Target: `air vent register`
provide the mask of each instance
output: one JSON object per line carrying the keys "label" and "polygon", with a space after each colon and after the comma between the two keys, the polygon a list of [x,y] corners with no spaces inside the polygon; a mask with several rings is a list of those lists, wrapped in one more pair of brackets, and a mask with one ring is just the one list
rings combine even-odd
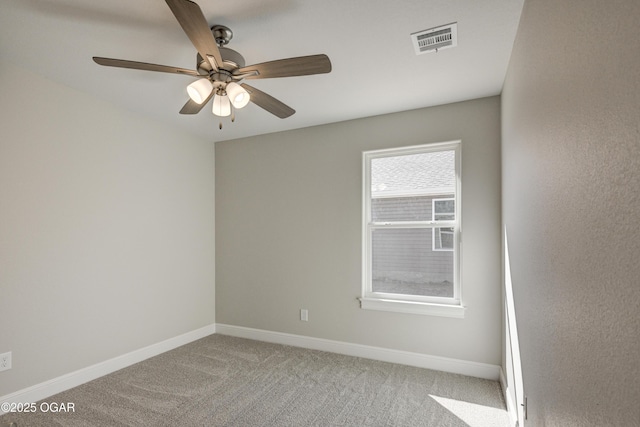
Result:
{"label": "air vent register", "polygon": [[440,50],[457,46],[457,23],[454,23],[425,30],[411,34],[411,36],[416,55],[433,52],[436,52]]}

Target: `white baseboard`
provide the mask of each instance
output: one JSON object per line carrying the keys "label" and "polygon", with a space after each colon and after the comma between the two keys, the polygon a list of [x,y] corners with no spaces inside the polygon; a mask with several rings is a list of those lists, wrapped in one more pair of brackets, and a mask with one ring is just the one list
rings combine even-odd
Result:
{"label": "white baseboard", "polygon": [[500,382],[506,407],[509,417],[509,426],[515,427],[517,422],[517,409],[509,391],[505,375],[501,367],[500,372]]}
{"label": "white baseboard", "polygon": [[481,363],[403,351],[317,338],[223,324],[216,324],[216,333],[231,336],[324,351],[406,365],[488,379],[498,381],[500,376],[500,366]]}
{"label": "white baseboard", "polygon": [[[16,403],[35,402],[46,398],[131,365],[215,333],[217,325],[211,324],[206,326],[143,348],[96,364],[61,376],[10,394],[0,397],[0,402]],[[0,408],[0,415],[5,413]]]}

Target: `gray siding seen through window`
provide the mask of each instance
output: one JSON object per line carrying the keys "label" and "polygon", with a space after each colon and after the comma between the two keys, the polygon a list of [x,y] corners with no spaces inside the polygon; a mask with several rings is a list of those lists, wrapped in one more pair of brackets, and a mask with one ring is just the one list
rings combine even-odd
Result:
{"label": "gray siding seen through window", "polygon": [[[425,228],[397,228],[393,229],[379,229],[374,232],[372,238],[372,291],[378,292],[453,297],[454,252],[450,251],[434,251],[432,234],[435,229]],[[453,197],[453,195],[448,195],[403,197],[375,198],[371,200],[372,220],[376,222],[411,221],[430,221],[432,217],[432,200]]]}

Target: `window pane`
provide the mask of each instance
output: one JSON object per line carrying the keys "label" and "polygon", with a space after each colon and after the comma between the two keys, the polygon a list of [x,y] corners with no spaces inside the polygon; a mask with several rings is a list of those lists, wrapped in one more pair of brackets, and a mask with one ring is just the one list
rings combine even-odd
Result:
{"label": "window pane", "polygon": [[433,229],[434,235],[433,246],[433,250],[440,251],[454,251],[454,229],[449,227],[444,228],[437,228]]}
{"label": "window pane", "polygon": [[433,201],[433,219],[437,221],[440,220],[455,220],[455,201],[452,199],[437,199]]}
{"label": "window pane", "polygon": [[372,291],[398,294],[449,297],[453,297],[453,279],[454,263],[453,252],[447,251],[433,251],[432,246],[432,229],[406,228],[408,229],[383,229],[374,231],[372,237]]}
{"label": "window pane", "polygon": [[[374,222],[395,221],[431,221],[433,217],[431,201],[435,198],[453,198],[456,184],[455,169],[455,153],[452,149],[443,151],[378,158],[372,158],[371,163],[371,217]],[[444,215],[451,215],[452,210],[449,202],[438,206]]]}

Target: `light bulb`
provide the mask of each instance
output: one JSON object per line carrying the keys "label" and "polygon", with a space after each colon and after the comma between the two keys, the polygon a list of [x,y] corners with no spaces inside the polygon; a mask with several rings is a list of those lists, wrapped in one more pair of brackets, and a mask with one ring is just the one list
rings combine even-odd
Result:
{"label": "light bulb", "polygon": [[215,115],[223,117],[229,116],[231,113],[231,106],[228,95],[216,95],[214,96],[212,112]]}
{"label": "light bulb", "polygon": [[250,100],[250,96],[248,92],[244,88],[235,82],[231,82],[226,85],[226,91],[233,106],[238,109],[242,108],[247,105]]}
{"label": "light bulb", "polygon": [[203,78],[192,83],[187,87],[187,91],[189,96],[192,100],[198,104],[202,104],[209,96],[213,89],[213,85],[209,79]]}

